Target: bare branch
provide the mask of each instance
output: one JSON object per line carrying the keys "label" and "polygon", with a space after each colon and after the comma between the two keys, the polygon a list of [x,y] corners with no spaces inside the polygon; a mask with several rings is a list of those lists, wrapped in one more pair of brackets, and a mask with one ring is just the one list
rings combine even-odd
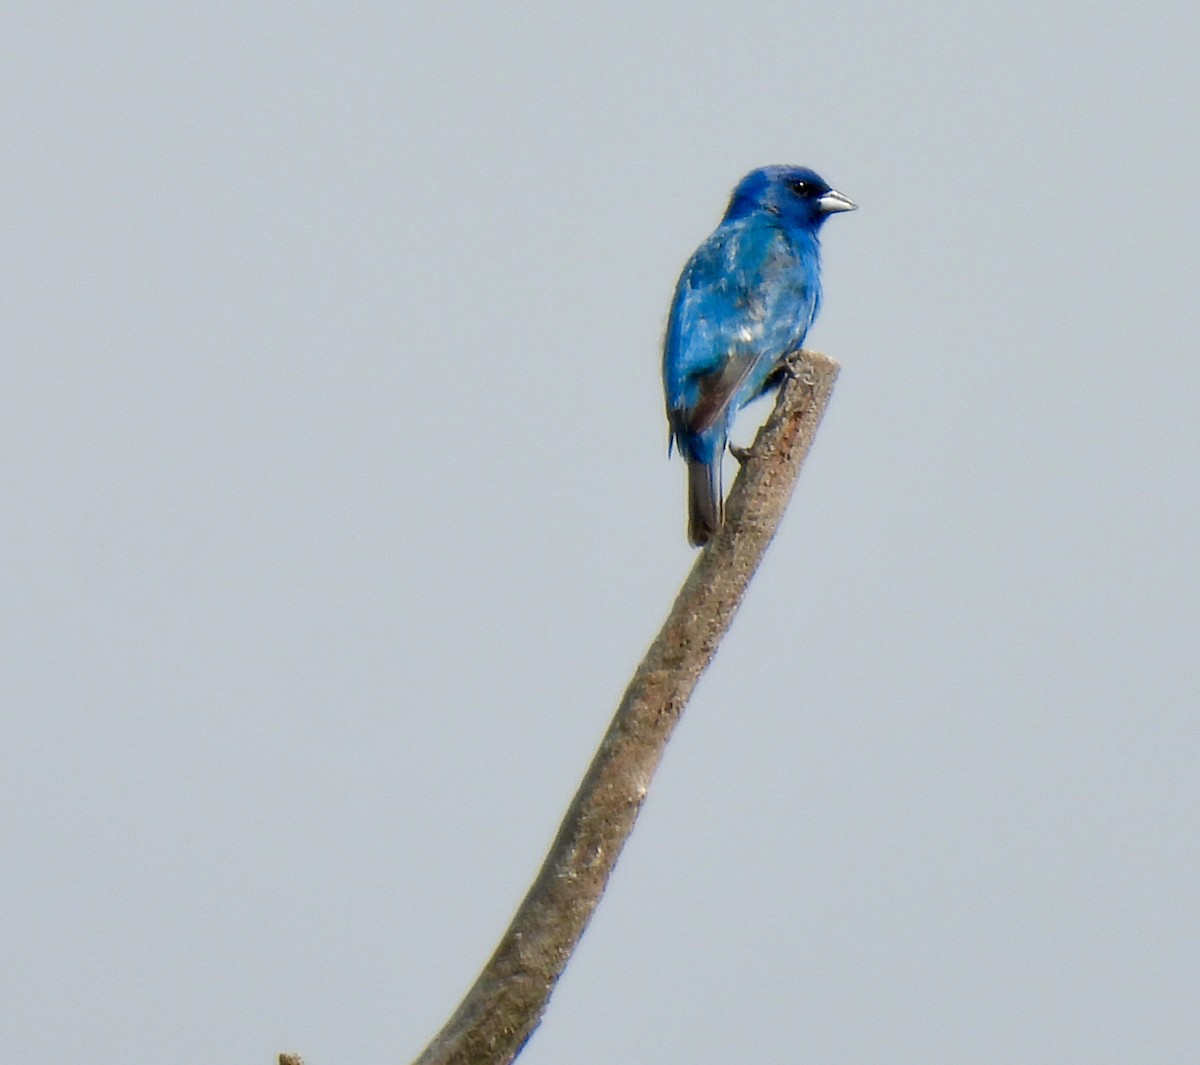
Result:
{"label": "bare branch", "polygon": [[829,398],[839,368],[835,362],[818,353],[798,352],[789,359],[789,370],[772,413],[744,460],[726,506],[726,526],[699,556],[666,621],[637,670],[554,841],[543,866],[496,951],[451,1019],[417,1060],[416,1065],[510,1065],[541,1020],[552,991],[600,899],[624,842],[631,832],[663,750],[700,675],[710,663],[779,524]]}

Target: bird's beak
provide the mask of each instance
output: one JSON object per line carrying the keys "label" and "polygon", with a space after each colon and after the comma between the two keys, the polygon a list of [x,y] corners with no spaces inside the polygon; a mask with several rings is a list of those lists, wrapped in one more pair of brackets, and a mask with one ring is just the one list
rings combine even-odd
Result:
{"label": "bird's beak", "polygon": [[831,190],[817,199],[816,203],[824,214],[857,210],[857,204],[839,192]]}

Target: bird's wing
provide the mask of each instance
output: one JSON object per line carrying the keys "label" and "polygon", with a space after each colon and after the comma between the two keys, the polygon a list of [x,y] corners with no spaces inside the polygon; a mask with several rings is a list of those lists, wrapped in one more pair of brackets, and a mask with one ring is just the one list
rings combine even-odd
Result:
{"label": "bird's wing", "polygon": [[758,390],[780,356],[801,339],[811,317],[811,297],[793,245],[785,233],[773,225],[743,220],[722,224],[698,250],[681,275],[671,310],[664,354],[664,373],[669,417],[676,432],[702,433],[723,419],[732,402],[740,405]]}
{"label": "bird's wing", "polygon": [[704,433],[722,420],[733,398],[737,396],[755,368],[757,360],[752,353],[740,351],[731,354],[716,370],[695,377],[698,395],[694,403],[686,408],[686,426],[689,431],[697,434]]}

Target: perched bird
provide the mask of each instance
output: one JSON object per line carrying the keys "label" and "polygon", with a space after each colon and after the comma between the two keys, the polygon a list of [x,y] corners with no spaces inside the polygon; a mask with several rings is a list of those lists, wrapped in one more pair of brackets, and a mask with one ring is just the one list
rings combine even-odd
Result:
{"label": "perched bird", "polygon": [[819,231],[829,214],[856,209],[856,205],[807,167],[767,166],[748,173],[735,188],[722,222],[692,255],[679,278],[671,306],[664,347],[664,385],[671,440],[686,460],[688,475],[688,536],[693,546],[705,545],[723,523],[722,459],[736,412],[779,382],[780,359],[800,347],[821,305]]}

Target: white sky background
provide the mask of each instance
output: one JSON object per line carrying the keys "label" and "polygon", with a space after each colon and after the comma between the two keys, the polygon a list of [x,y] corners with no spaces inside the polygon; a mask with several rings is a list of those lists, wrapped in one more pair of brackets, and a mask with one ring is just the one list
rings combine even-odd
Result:
{"label": "white sky background", "polygon": [[1195,1064],[1200,1043],[1200,728],[1197,719],[1200,187],[1196,5],[1141,5],[611,5],[7,4],[2,35],[2,446],[0,1056],[5,1062],[261,1062],[295,1048],[313,1065],[408,1061],[441,1024],[492,949],[535,869],[629,675],[687,570],[681,463],[669,461],[657,370],[671,285],[743,172],[766,162],[810,164],[863,208],[826,226],[826,308],[809,341],[845,367],[799,492],[729,639],[694,697],[603,904],[522,1063],[798,1062],[939,1065]]}

